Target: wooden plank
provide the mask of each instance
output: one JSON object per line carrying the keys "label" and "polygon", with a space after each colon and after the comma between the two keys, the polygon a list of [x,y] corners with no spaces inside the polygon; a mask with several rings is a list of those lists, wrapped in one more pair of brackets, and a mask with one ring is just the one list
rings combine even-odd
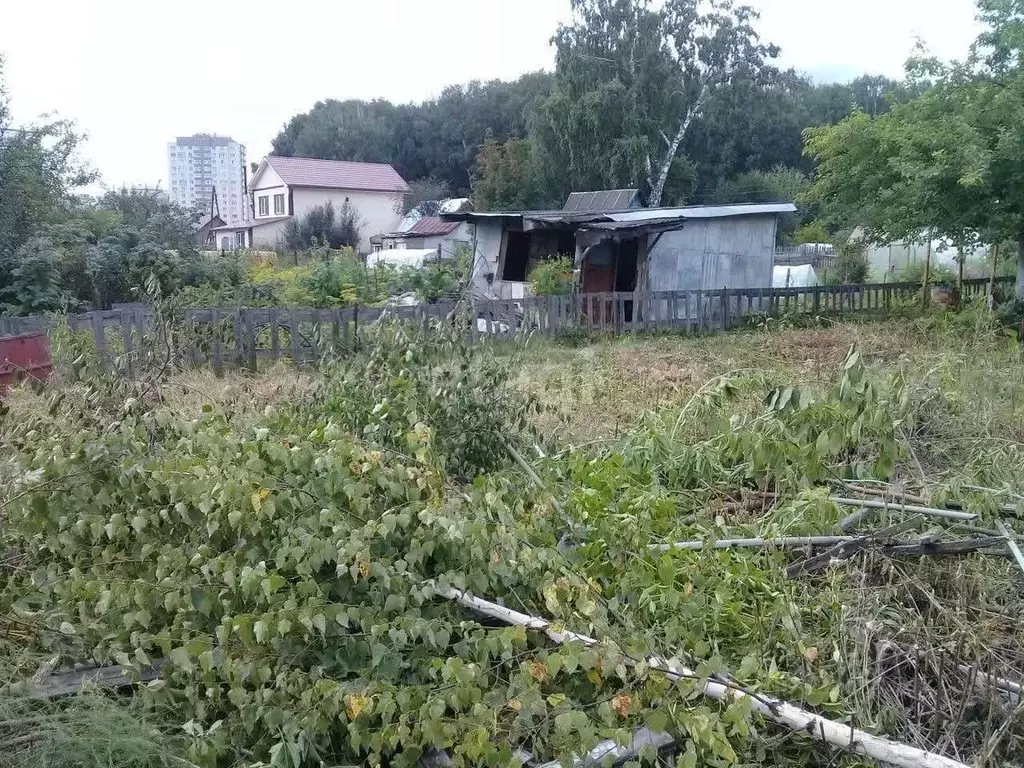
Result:
{"label": "wooden plank", "polygon": [[329,311],[329,318],[331,325],[331,354],[334,358],[340,355],[341,343],[341,333],[342,315],[341,311],[335,308]]}
{"label": "wooden plank", "polygon": [[270,338],[270,347],[272,359],[277,360],[280,356],[280,340],[279,309],[275,307],[270,309],[269,316]]}
{"label": "wooden plank", "polygon": [[297,365],[300,361],[299,348],[299,317],[297,308],[290,308],[288,312],[289,330],[289,340],[290,354],[293,364]]}
{"label": "wooden plank", "polygon": [[211,318],[211,355],[215,374],[218,378],[223,376],[223,365],[221,339],[221,334],[220,309],[213,307]]}
{"label": "wooden plank", "polygon": [[[137,683],[128,677],[128,669],[117,665],[105,667],[88,667],[66,673],[47,676],[40,679],[32,679],[13,684],[11,688],[18,693],[36,699],[55,699],[77,694],[86,688],[96,688],[114,690],[132,686]],[[142,683],[149,682],[158,678],[165,663],[163,659],[155,659],[152,665],[141,669],[137,682]]]}
{"label": "wooden plank", "polygon": [[253,310],[240,310],[243,315],[244,342],[248,369],[254,373],[258,371],[258,366],[256,352],[256,346],[257,340],[253,320]]}
{"label": "wooden plank", "polygon": [[122,335],[123,351],[129,376],[134,375],[133,344],[133,337],[132,328],[133,314],[132,310],[120,310],[120,323]]}
{"label": "wooden plank", "polygon": [[691,291],[685,291],[683,296],[684,308],[684,315],[685,319],[684,324],[684,333],[689,336],[692,332],[693,328],[691,324]]}
{"label": "wooden plank", "polygon": [[102,367],[106,368],[105,352],[106,354],[105,336],[102,313],[97,310],[91,314],[91,322],[93,331],[94,341]]}
{"label": "wooden plank", "polygon": [[310,339],[310,343],[311,361],[315,364],[319,363],[320,353],[320,340],[322,336],[321,311],[318,307],[312,310],[312,319]]}

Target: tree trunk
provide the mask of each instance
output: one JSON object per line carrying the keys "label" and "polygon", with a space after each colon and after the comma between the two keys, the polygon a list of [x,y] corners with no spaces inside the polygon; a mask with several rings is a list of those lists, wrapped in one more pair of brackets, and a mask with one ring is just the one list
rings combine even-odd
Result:
{"label": "tree trunk", "polygon": [[958,247],[958,253],[957,257],[958,265],[958,280],[957,289],[960,296],[962,297],[963,293],[964,267],[965,255],[963,247]]}
{"label": "tree trunk", "polygon": [[648,207],[656,207],[660,206],[668,176],[673,162],[691,121],[692,113],[691,111],[682,122],[679,129],[669,144],[664,158],[659,168],[657,179],[650,179],[651,189],[648,201]]}
{"label": "tree trunk", "polygon": [[668,144],[665,156],[658,170],[657,178],[648,178],[651,189],[648,201],[648,207],[657,207],[661,205],[663,194],[672,163],[694,118],[701,111],[707,92],[707,86],[705,83],[701,88],[696,100],[683,119],[674,137]]}
{"label": "tree trunk", "polygon": [[929,286],[930,276],[931,254],[932,242],[931,235],[929,232],[926,253],[926,257],[923,282],[922,287],[922,305],[924,309],[927,309],[929,302]]}

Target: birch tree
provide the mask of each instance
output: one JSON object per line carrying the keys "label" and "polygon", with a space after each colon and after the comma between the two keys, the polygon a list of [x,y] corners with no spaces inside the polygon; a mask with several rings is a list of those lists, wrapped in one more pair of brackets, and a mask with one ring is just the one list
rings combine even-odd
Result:
{"label": "birch tree", "polygon": [[749,7],[736,5],[730,0],[669,0],[657,8],[647,0],[573,0],[574,23],[560,27],[553,40],[556,46],[556,86],[540,115],[541,141],[549,152],[549,170],[586,187],[621,185],[645,186],[651,206],[660,205],[687,136],[710,102],[738,78],[757,79],[779,49],[761,44],[753,26],[759,15]]}

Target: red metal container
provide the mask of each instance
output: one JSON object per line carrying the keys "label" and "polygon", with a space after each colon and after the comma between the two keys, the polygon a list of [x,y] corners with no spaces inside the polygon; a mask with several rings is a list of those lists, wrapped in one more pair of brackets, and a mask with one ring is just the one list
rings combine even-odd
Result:
{"label": "red metal container", "polygon": [[27,378],[44,381],[48,378],[52,371],[52,362],[48,340],[46,333],[32,333],[0,338],[0,395],[4,394],[16,383]]}

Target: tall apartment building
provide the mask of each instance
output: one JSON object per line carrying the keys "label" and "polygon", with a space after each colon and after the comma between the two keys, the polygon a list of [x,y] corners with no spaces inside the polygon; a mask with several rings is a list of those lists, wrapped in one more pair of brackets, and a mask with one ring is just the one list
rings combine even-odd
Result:
{"label": "tall apartment building", "polygon": [[207,134],[197,134],[192,136],[178,137],[175,142],[168,144],[168,190],[172,202],[191,211],[198,211],[205,215],[210,213],[212,192],[215,188],[220,217],[228,224],[234,224],[252,218],[248,210],[245,181],[246,161],[245,147],[231,138]]}

